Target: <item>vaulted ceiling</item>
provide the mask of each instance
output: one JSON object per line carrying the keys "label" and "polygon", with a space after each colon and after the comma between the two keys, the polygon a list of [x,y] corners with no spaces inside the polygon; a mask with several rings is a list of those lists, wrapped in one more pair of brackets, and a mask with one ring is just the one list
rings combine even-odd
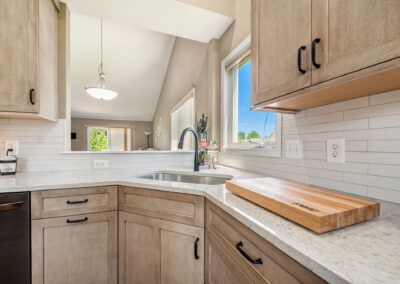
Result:
{"label": "vaulted ceiling", "polygon": [[[174,0],[65,0],[71,10],[71,69],[72,117],[78,117],[146,121],[152,121],[164,79],[176,36],[208,43],[213,38],[219,38],[234,20],[230,17]],[[103,17],[103,58],[107,84],[109,88],[116,90],[120,95],[112,101],[98,101],[85,93],[84,86],[96,86],[98,82],[97,68],[100,62],[100,17]]]}

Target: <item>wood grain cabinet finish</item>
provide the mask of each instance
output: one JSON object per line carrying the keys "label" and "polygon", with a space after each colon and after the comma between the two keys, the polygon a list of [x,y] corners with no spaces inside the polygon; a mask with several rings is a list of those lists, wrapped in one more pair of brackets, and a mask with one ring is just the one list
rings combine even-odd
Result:
{"label": "wood grain cabinet finish", "polygon": [[[239,266],[211,235],[206,233],[205,252],[206,265],[205,268],[205,283],[210,284],[243,284],[256,283],[256,282],[244,273]],[[262,283],[264,282],[257,282]]]}
{"label": "wood grain cabinet finish", "polygon": [[132,187],[120,186],[119,189],[119,209],[125,212],[134,213],[162,219],[196,226],[200,227],[204,227],[204,197],[187,194],[144,189]]}
{"label": "wood grain cabinet finish", "polygon": [[32,284],[86,284],[90,283],[103,284],[117,284],[117,211],[81,215],[34,220],[32,222]]}
{"label": "wood grain cabinet finish", "polygon": [[[393,90],[400,89],[400,16],[400,0],[384,0],[380,1],[370,0],[252,0],[252,89],[251,102],[253,110],[293,112],[303,109]],[[302,45],[304,49],[298,52]],[[301,65],[297,64],[301,58]]]}
{"label": "wood grain cabinet finish", "polygon": [[[151,284],[155,283],[176,284],[204,283],[204,229],[188,225],[135,214],[130,213],[120,212],[119,217],[119,283],[124,284],[144,283]],[[197,249],[198,259],[195,255],[196,245]]]}
{"label": "wood grain cabinet finish", "polygon": [[[252,85],[251,105],[255,105],[266,100],[307,87],[311,85],[311,72],[310,51],[311,45],[310,41],[311,35],[311,0],[252,0]],[[298,66],[298,58],[299,52],[302,61],[301,68],[305,70],[304,74],[299,71]]]}
{"label": "wood grain cabinet finish", "polygon": [[0,118],[6,117],[29,118],[42,118],[52,120],[57,120],[58,112],[57,71],[58,67],[57,48],[57,9],[53,0],[0,0],[0,114]]}
{"label": "wood grain cabinet finish", "polygon": [[89,213],[109,211],[113,211],[117,210],[117,205],[118,191],[117,186],[105,186],[103,187],[77,188],[73,189],[52,190],[44,191],[36,191],[31,193],[31,199],[32,209],[31,218],[34,219],[73,215]]}
{"label": "wood grain cabinet finish", "polygon": [[[220,247],[253,282],[257,283],[326,283],[322,279],[253,232],[214,204],[207,200],[206,205],[206,228],[207,236],[210,236]],[[208,278],[212,277],[212,269],[211,265],[216,265],[211,263],[212,259],[209,255],[206,259],[206,267]],[[225,266],[232,267],[229,263]]]}
{"label": "wood grain cabinet finish", "polygon": [[316,60],[318,64],[322,64],[320,68],[313,68],[312,77],[312,83],[315,84],[322,82],[399,57],[400,57],[400,1],[396,0],[382,0],[378,1],[372,0],[312,0],[312,39],[320,38],[320,42],[316,46]]}

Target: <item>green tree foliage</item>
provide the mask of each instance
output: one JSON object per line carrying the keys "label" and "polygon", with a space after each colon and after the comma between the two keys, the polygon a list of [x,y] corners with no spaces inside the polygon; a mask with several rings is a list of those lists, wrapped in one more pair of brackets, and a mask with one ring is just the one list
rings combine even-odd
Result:
{"label": "green tree foliage", "polygon": [[256,138],[260,138],[260,136],[256,131],[252,131],[248,134],[247,139]]}
{"label": "green tree foliage", "polygon": [[246,136],[245,132],[238,132],[238,141],[241,142],[246,138]]}
{"label": "green tree foliage", "polygon": [[91,130],[91,149],[92,151],[96,151],[107,150],[108,148],[107,134],[107,130],[100,130],[95,129]]}

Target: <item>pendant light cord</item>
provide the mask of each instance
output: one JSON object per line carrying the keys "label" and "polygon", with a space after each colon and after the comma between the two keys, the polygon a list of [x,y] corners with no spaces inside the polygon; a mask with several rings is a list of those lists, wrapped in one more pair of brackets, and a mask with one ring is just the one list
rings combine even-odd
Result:
{"label": "pendant light cord", "polygon": [[100,36],[101,44],[100,43],[101,49],[101,60],[99,68],[99,75],[102,75],[103,73],[103,21],[101,16],[100,28],[101,26],[101,32]]}

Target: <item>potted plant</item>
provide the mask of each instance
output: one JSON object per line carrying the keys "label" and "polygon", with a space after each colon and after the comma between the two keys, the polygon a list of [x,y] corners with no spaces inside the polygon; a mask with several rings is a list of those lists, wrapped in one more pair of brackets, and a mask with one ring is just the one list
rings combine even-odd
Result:
{"label": "potted plant", "polygon": [[206,115],[203,113],[202,114],[200,120],[197,120],[197,116],[195,120],[196,131],[199,137],[199,140],[202,141],[207,141],[208,137],[207,129],[208,123],[208,116],[204,116]]}

